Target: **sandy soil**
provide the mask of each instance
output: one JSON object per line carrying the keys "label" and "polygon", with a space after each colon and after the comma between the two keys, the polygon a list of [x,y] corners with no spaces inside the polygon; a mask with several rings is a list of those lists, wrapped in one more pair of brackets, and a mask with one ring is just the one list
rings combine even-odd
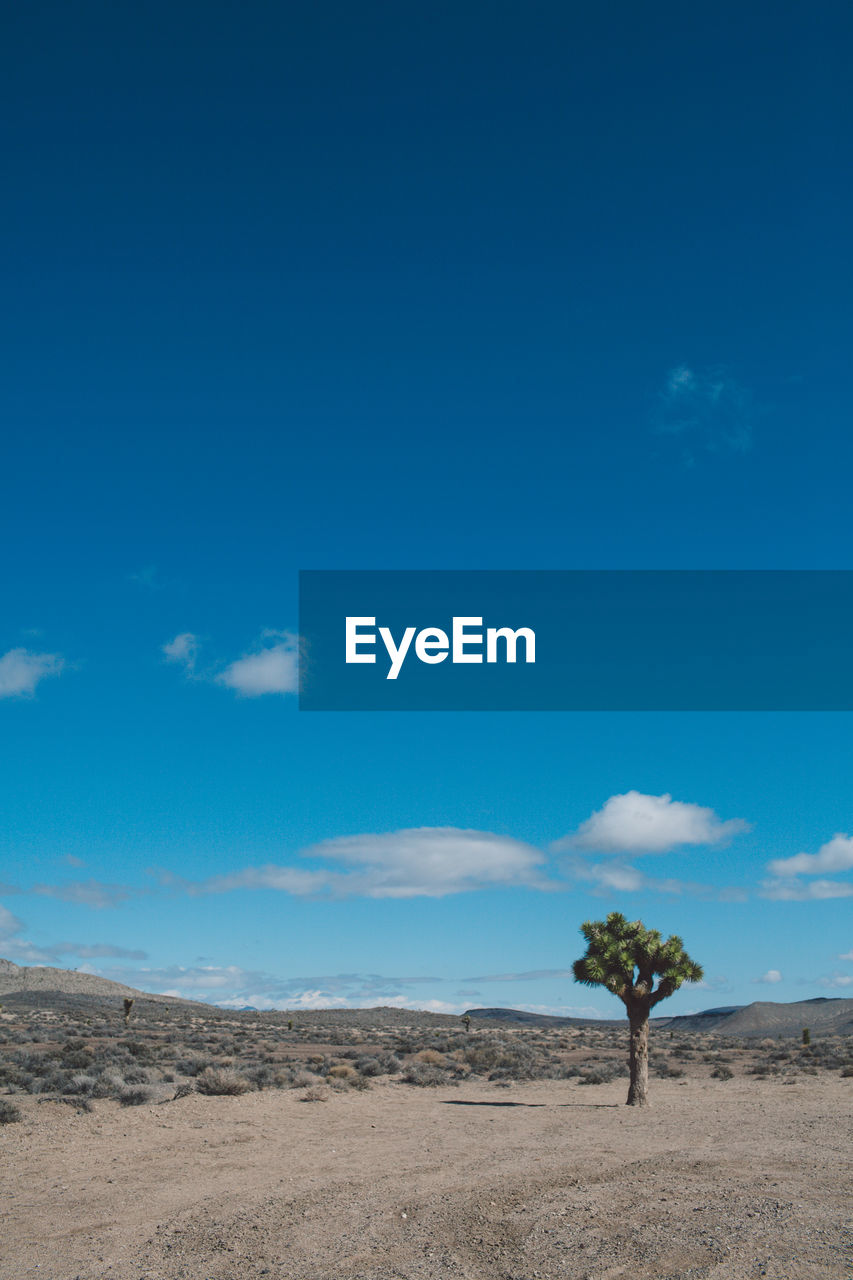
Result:
{"label": "sandy soil", "polygon": [[0,1185],[4,1202],[0,1270],[3,1280],[48,1277],[52,1280],[256,1280],[336,1280],[459,1277],[503,1279],[691,1277],[848,1280],[853,1273],[850,1225],[852,1080],[828,1079],[784,1085],[775,1081],[653,1081],[653,1105],[645,1111],[624,1107],[625,1082],[589,1087],[551,1081],[503,1089],[477,1083],[457,1088],[417,1089],[384,1083],[364,1093],[331,1094],[326,1102],[303,1102],[296,1091],[255,1093],[235,1098],[188,1097],[160,1106],[123,1108],[106,1099],[87,1115],[57,1102],[23,1099],[24,1122],[0,1130]]}

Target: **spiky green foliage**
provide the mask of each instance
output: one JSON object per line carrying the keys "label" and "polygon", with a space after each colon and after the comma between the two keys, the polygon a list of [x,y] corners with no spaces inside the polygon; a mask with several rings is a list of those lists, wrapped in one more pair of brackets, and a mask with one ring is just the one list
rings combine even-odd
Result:
{"label": "spiky green foliage", "polygon": [[685,982],[697,982],[703,978],[703,969],[686,954],[681,937],[674,935],[664,940],[658,930],[645,929],[641,921],[629,922],[621,913],[611,912],[604,921],[588,921],[581,926],[581,931],[588,944],[586,954],[574,963],[573,972],[576,980],[588,986],[603,986],[623,1001],[629,1009],[640,1004],[650,1009],[673,993]]}

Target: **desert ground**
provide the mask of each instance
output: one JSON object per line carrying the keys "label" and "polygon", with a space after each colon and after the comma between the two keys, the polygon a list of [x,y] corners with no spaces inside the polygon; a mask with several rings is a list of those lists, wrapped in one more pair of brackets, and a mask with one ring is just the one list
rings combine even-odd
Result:
{"label": "desert ground", "polygon": [[625,1034],[621,1027],[517,1028],[393,1010],[286,1015],[138,1003],[126,1028],[116,1003],[92,997],[58,1002],[4,997],[0,1029],[0,1189],[3,1205],[1,1280],[256,1280],[439,1280],[519,1280],[713,1277],[722,1280],[764,1276],[785,1280],[849,1280],[853,1276],[852,1187],[853,1042],[840,1036],[806,1046],[789,1039],[740,1041],[709,1035],[653,1032],[649,1108],[626,1108]]}

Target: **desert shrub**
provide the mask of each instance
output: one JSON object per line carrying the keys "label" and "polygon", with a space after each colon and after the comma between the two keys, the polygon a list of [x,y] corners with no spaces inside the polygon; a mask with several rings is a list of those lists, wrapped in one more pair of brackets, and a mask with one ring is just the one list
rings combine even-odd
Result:
{"label": "desert shrub", "polygon": [[93,1059],[91,1053],[85,1050],[76,1050],[71,1052],[63,1052],[61,1059],[61,1064],[63,1068],[70,1069],[87,1069],[92,1065]]}
{"label": "desert shrub", "polygon": [[842,1068],[841,1073],[841,1078],[853,1078],[853,1065],[847,1065]]}
{"label": "desert shrub", "polygon": [[358,1074],[353,1066],[345,1063],[340,1065],[332,1066],[328,1071],[328,1077],[338,1080],[349,1082],[357,1078]]}
{"label": "desert shrub", "polygon": [[30,1086],[36,1078],[32,1072],[24,1070],[17,1064],[10,1062],[0,1063],[0,1085],[4,1085],[8,1088],[31,1092]]}
{"label": "desert shrub", "polygon": [[154,1054],[150,1045],[138,1040],[129,1040],[124,1042],[123,1046],[128,1054],[140,1061],[149,1063],[153,1061]]}
{"label": "desert shrub", "polygon": [[664,1060],[664,1061],[655,1063],[654,1068],[654,1074],[659,1078],[683,1078],[686,1072],[681,1068]]}
{"label": "desert shrub", "polygon": [[437,1086],[448,1083],[447,1073],[439,1067],[430,1063],[414,1062],[407,1067],[402,1075],[402,1082],[423,1087]]}
{"label": "desert shrub", "polygon": [[355,1068],[362,1076],[371,1077],[387,1074],[397,1074],[401,1069],[402,1063],[395,1053],[380,1053],[375,1056],[361,1056],[356,1059]]}
{"label": "desert shrub", "polygon": [[444,1054],[434,1049],[430,1048],[419,1051],[414,1055],[414,1061],[428,1065],[437,1066],[442,1066],[445,1062],[445,1058]]}
{"label": "desert shrub", "polygon": [[244,1072],[246,1077],[254,1087],[259,1090],[274,1087],[277,1082],[277,1072],[266,1062],[252,1066]]}
{"label": "desert shrub", "polygon": [[578,1085],[594,1085],[608,1083],[629,1074],[627,1066],[622,1062],[611,1060],[603,1060],[596,1063],[583,1065],[578,1075]]}
{"label": "desert shrub", "polygon": [[6,1124],[19,1122],[22,1118],[21,1112],[17,1106],[6,1099],[0,1098],[0,1124]]}
{"label": "desert shrub", "polygon": [[291,1083],[291,1087],[298,1088],[306,1088],[318,1085],[318,1077],[313,1073],[303,1069],[294,1073]]}
{"label": "desert shrub", "polygon": [[84,1074],[80,1073],[73,1076],[66,1086],[67,1091],[72,1094],[88,1095],[92,1095],[97,1085],[97,1077],[89,1074]]}
{"label": "desert shrub", "polygon": [[306,1089],[299,1100],[303,1102],[325,1102],[328,1098],[328,1093],[321,1087],[313,1086]]}
{"label": "desert shrub", "polygon": [[592,1084],[609,1083],[615,1080],[629,1075],[628,1065],[623,1061],[615,1059],[603,1059],[599,1060],[587,1060],[572,1069],[572,1074],[578,1075],[578,1083],[585,1084]]}
{"label": "desert shrub", "polygon": [[209,1067],[213,1066],[213,1060],[208,1057],[189,1057],[175,1060],[175,1069],[182,1075],[190,1077],[195,1077]]}
{"label": "desert shrub", "polygon": [[251,1090],[251,1082],[241,1073],[230,1068],[206,1067],[196,1078],[196,1088],[198,1092],[210,1096],[234,1096],[243,1094]]}
{"label": "desert shrub", "polygon": [[378,1058],[372,1057],[361,1057],[356,1060],[355,1065],[357,1071],[363,1077],[377,1077],[385,1073],[382,1064]]}
{"label": "desert shrub", "polygon": [[154,1092],[149,1086],[141,1085],[134,1085],[122,1089],[119,1094],[119,1101],[122,1106],[135,1106],[148,1104],[153,1101]]}
{"label": "desert shrub", "polygon": [[150,1076],[147,1069],[139,1066],[132,1066],[123,1070],[124,1079],[127,1084],[145,1084],[150,1082]]}
{"label": "desert shrub", "polygon": [[196,1092],[196,1084],[193,1080],[183,1082],[177,1085],[174,1095],[173,1101],[190,1095]]}
{"label": "desert shrub", "polygon": [[496,1039],[492,1040],[480,1040],[466,1045],[463,1052],[464,1060],[473,1071],[483,1075],[494,1081],[510,1078],[520,1080],[541,1078],[553,1074],[538,1061],[534,1049],[527,1043]]}
{"label": "desert shrub", "polygon": [[713,1078],[724,1080],[729,1080],[733,1078],[733,1072],[728,1066],[722,1063],[718,1063],[715,1067],[711,1074]]}

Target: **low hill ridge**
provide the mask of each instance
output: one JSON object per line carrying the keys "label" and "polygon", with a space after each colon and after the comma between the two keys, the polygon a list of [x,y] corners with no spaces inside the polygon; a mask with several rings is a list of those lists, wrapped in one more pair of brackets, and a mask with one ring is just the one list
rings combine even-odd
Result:
{"label": "low hill ridge", "polygon": [[55,991],[67,995],[87,995],[103,997],[142,998],[173,1002],[174,998],[149,994],[135,988],[87,973],[46,966],[19,966],[11,961],[0,958],[0,996],[20,992],[42,992]]}
{"label": "low hill ridge", "polygon": [[[742,1006],[718,1007],[692,1014],[652,1018],[652,1026],[673,1031],[707,1031],[740,1037],[800,1036],[805,1027],[813,1034],[853,1034],[853,999],[817,997],[802,1001],[787,1003],[761,1001]],[[478,1008],[468,1010],[467,1016],[474,1020],[545,1026],[578,1026],[603,1025],[620,1019],[597,1020],[555,1016],[503,1008]]]}

